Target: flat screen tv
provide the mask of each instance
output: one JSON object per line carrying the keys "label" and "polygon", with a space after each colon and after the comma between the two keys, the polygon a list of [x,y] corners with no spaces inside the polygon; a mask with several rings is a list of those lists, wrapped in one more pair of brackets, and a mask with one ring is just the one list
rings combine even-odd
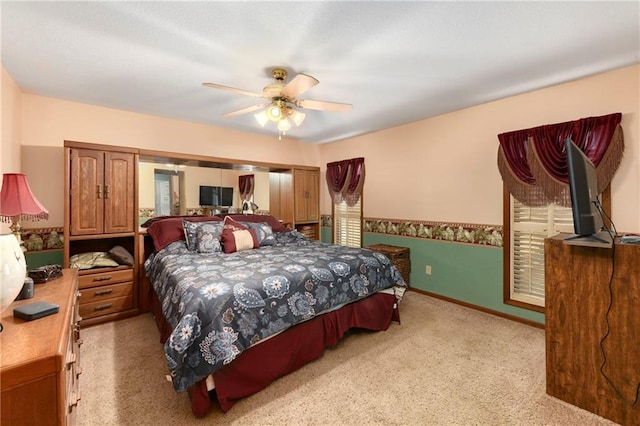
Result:
{"label": "flat screen tv", "polygon": [[571,200],[574,228],[575,234],[563,240],[567,244],[580,245],[598,247],[612,247],[612,237],[608,231],[603,229],[603,219],[602,208],[598,196],[598,183],[596,169],[587,156],[571,139],[567,138],[565,143],[567,162],[567,169]]}
{"label": "flat screen tv", "polygon": [[200,185],[199,202],[199,206],[208,206],[231,207],[233,204],[233,187],[208,186],[204,186]]}

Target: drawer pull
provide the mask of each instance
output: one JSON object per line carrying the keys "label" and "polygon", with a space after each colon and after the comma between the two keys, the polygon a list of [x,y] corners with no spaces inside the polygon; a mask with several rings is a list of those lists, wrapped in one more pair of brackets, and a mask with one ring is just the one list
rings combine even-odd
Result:
{"label": "drawer pull", "polygon": [[98,311],[108,309],[112,307],[114,305],[111,303],[107,303],[109,304],[105,304],[94,307],[94,311]]}
{"label": "drawer pull", "polygon": [[74,353],[69,356],[69,360],[67,363],[67,369],[70,369],[74,363],[75,364],[77,361],[77,355]]}
{"label": "drawer pull", "polygon": [[83,372],[81,367],[77,367],[76,370],[76,378],[78,378],[82,373]]}
{"label": "drawer pull", "polygon": [[113,292],[113,289],[106,289],[102,290],[99,290],[94,293],[96,296],[101,295],[109,294]]}
{"label": "drawer pull", "polygon": [[95,282],[106,281],[112,279],[112,276],[108,275],[104,276],[101,276],[93,278],[94,283]]}
{"label": "drawer pull", "polygon": [[81,396],[80,396],[79,392],[72,392],[69,403],[69,410],[71,411],[73,407],[77,406],[79,401],[81,400]]}

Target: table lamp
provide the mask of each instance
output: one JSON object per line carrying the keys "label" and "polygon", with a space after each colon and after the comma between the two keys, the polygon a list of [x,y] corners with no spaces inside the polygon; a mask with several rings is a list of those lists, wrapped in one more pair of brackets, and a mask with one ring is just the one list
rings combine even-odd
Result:
{"label": "table lamp", "polygon": [[11,222],[12,224],[10,228],[13,234],[0,234],[0,314],[13,302],[22,289],[26,275],[26,263],[21,242],[21,220],[36,220],[47,219],[49,215],[47,209],[43,207],[33,194],[27,181],[26,176],[22,173],[4,173],[0,195],[0,220],[6,223]]}

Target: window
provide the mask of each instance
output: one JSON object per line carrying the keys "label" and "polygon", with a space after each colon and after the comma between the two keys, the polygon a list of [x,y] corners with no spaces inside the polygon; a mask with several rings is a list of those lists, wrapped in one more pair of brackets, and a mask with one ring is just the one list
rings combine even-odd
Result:
{"label": "window", "polygon": [[333,240],[335,244],[356,247],[361,247],[362,241],[362,195],[354,206],[348,206],[345,200],[338,204],[333,203]]}
{"label": "window", "polygon": [[[527,207],[511,196],[505,188],[504,203],[504,269],[503,273],[504,281],[504,302],[508,304],[544,313],[545,299],[544,240],[548,237],[561,233],[573,234],[573,220],[571,208],[553,204],[539,207]],[[605,211],[610,212],[610,188],[607,188],[602,196]]]}
{"label": "window", "polygon": [[572,209],[553,204],[540,207],[527,207],[510,196],[510,261],[509,285],[510,289],[510,299],[521,303],[544,307],[545,296],[544,265],[544,239],[562,232],[573,233]]}

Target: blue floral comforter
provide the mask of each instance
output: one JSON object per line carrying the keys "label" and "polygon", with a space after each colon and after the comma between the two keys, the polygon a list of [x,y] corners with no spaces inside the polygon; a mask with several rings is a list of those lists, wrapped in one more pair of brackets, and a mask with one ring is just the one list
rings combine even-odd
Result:
{"label": "blue floral comforter", "polygon": [[296,231],[275,234],[279,244],[230,254],[218,253],[202,254],[188,251],[184,241],[175,242],[149,257],[145,263],[145,269],[152,285],[160,299],[165,317],[174,330],[164,346],[174,388],[178,391],[184,391],[193,384],[231,362],[244,350],[266,338],[321,313],[337,308],[383,289],[406,286],[399,272],[386,256],[367,249],[353,248],[323,243],[307,239]]}

